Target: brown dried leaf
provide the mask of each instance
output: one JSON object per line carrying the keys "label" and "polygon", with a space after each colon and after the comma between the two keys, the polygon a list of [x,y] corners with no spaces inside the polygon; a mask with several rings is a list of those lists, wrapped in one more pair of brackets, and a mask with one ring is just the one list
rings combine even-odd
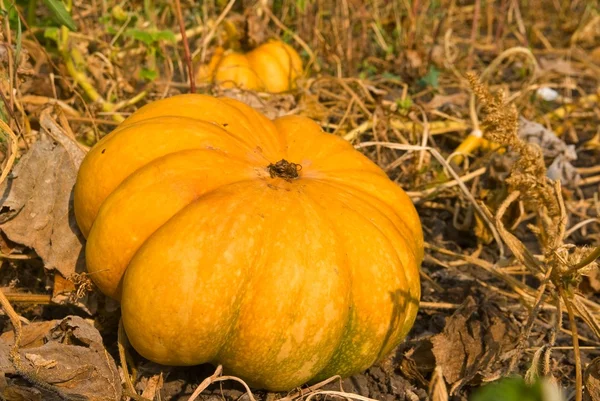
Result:
{"label": "brown dried leaf", "polygon": [[[36,379],[52,385],[69,397],[91,401],[111,401],[120,399],[122,391],[118,371],[114,361],[105,349],[99,332],[88,322],[78,316],[70,316],[64,319],[52,321],[52,327],[45,335],[46,343],[40,346],[20,348],[21,362],[27,372],[35,372]],[[9,376],[3,386],[0,381],[0,393],[7,399],[17,399],[18,394],[25,392],[32,386],[42,393],[47,390],[40,386],[32,385],[31,377],[24,384],[7,357],[11,342],[5,341],[6,332],[0,339],[0,371]],[[40,326],[29,325],[23,327],[24,337],[28,336],[30,331],[34,331],[37,336]],[[48,396],[39,398],[46,400]]]}
{"label": "brown dried leaf", "polygon": [[594,401],[600,401],[600,357],[596,358],[589,364],[584,373],[584,383],[586,392],[589,400]]}
{"label": "brown dried leaf", "polygon": [[443,372],[441,367],[437,366],[434,371],[429,387],[429,397],[431,401],[448,401],[448,391],[443,376]]}
{"label": "brown dried leaf", "polygon": [[591,59],[595,64],[600,65],[600,46],[597,47],[591,51],[590,56]]}
{"label": "brown dried leaf", "polygon": [[437,365],[442,371],[447,382],[452,385],[455,393],[463,385],[477,378],[492,376],[500,367],[501,355],[513,345],[516,337],[516,330],[509,321],[504,318],[501,311],[489,301],[482,305],[478,305],[472,297],[468,297],[465,302],[451,317],[447,318],[444,331],[432,338],[433,350]]}
{"label": "brown dried leaf", "polygon": [[72,191],[79,166],[85,152],[65,134],[61,137],[57,126],[46,130],[54,139],[58,138],[61,143],[56,143],[43,134],[40,138],[21,159],[1,188],[3,196],[2,209],[0,216],[0,228],[10,240],[34,249],[44,262],[46,268],[50,270],[58,270],[64,277],[68,277],[78,269],[83,270],[83,256],[82,251],[83,237],[78,228],[74,218],[72,206]]}
{"label": "brown dried leaf", "polygon": [[149,378],[148,378],[141,396],[147,399],[152,400],[154,399],[156,395],[160,390],[163,386],[163,376],[162,372],[155,375]]}
{"label": "brown dried leaf", "polygon": [[429,384],[421,373],[418,368],[417,362],[407,353],[407,354],[402,355],[399,365],[400,370],[405,377],[411,380],[411,382],[418,382],[421,386],[425,387]]}
{"label": "brown dried leaf", "polygon": [[54,279],[53,292],[52,297],[53,299],[60,295],[65,294],[69,294],[76,289],[74,284],[70,279],[64,278],[58,273],[54,275]]}
{"label": "brown dried leaf", "polygon": [[469,94],[460,92],[462,93],[458,93],[450,95],[442,95],[436,94],[426,105],[427,108],[432,110],[437,109],[447,104],[451,104],[459,106],[465,106],[469,99]]}
{"label": "brown dried leaf", "polygon": [[[20,342],[21,348],[36,347],[44,345],[44,339],[50,329],[56,325],[56,321],[43,321],[41,322],[34,322],[24,327]],[[10,346],[12,346],[14,339],[14,331],[7,331],[0,336],[0,341],[3,341]]]}
{"label": "brown dried leaf", "polygon": [[570,61],[563,59],[559,58],[555,59],[544,58],[540,58],[540,65],[542,70],[547,71],[552,71],[558,73],[562,75],[571,76],[577,74],[577,70]]}

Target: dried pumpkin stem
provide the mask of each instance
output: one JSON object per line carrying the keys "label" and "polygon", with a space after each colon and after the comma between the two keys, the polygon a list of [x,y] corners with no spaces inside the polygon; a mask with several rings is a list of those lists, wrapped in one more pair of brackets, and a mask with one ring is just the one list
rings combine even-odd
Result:
{"label": "dried pumpkin stem", "polygon": [[267,168],[272,179],[273,178],[277,177],[285,179],[287,181],[299,178],[299,173],[303,167],[300,164],[292,163],[284,159],[277,162],[269,164]]}

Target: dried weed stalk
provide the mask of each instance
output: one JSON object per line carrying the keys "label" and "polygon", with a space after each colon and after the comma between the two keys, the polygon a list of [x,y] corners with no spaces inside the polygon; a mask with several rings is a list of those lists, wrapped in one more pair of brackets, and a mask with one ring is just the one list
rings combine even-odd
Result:
{"label": "dried weed stalk", "polygon": [[[561,314],[563,304],[569,319],[575,357],[576,381],[576,401],[582,401],[582,378],[581,361],[575,314],[577,313],[600,338],[599,325],[592,314],[576,292],[582,274],[596,267],[595,259],[600,250],[591,250],[564,243],[566,228],[568,219],[559,181],[555,183],[547,177],[541,149],[520,139],[518,135],[518,114],[514,105],[506,103],[503,93],[492,95],[486,87],[480,83],[475,75],[471,74],[467,77],[486,115],[482,125],[491,140],[515,152],[519,155],[511,170],[506,182],[509,188],[509,195],[498,209],[493,219],[502,239],[513,253],[516,259],[530,270],[541,282],[535,304],[521,333],[518,345],[513,355],[509,370],[513,370],[523,350],[538,312],[545,300],[547,291],[558,304],[557,313]],[[536,236],[543,253],[543,260],[536,258],[519,239],[505,228],[503,218],[508,207],[517,200],[522,201],[526,208],[536,213],[537,224],[528,226]],[[549,347],[553,346],[555,336],[551,336]],[[539,364],[539,355],[533,363]],[[548,373],[548,369],[543,367],[542,372]],[[557,321],[563,321],[558,315]]]}

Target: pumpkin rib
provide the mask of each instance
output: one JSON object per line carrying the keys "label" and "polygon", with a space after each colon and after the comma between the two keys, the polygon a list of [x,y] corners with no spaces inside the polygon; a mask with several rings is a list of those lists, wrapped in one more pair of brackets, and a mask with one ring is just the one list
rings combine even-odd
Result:
{"label": "pumpkin rib", "polygon": [[[226,135],[248,149],[252,149],[252,145],[250,141],[246,139],[243,135],[237,135],[233,132],[227,129],[223,125],[215,121],[207,120],[203,120],[196,118],[185,116],[181,116],[174,114],[166,115],[157,116],[133,122],[129,125],[125,126],[122,130],[137,129],[142,129],[148,125],[153,125],[157,122],[165,122],[165,120],[173,120],[173,124],[181,124],[181,120],[189,122],[193,121],[194,123],[209,124],[221,128]],[[108,135],[120,133],[121,130],[115,131]]]}
{"label": "pumpkin rib", "polygon": [[213,77],[213,81],[224,88],[238,88],[248,90],[255,90],[262,91],[265,87],[247,59],[246,55],[235,52],[231,52],[223,56],[220,60],[217,67],[214,72]]}
{"label": "pumpkin rib", "polygon": [[[329,176],[317,179],[318,181],[342,191],[353,197],[360,199],[366,203],[368,203],[367,199],[378,203],[381,205],[385,205],[385,208],[397,215],[397,222],[401,224],[399,228],[395,221],[386,216],[386,217],[397,229],[401,234],[404,240],[408,243],[415,243],[415,248],[411,247],[410,248],[417,260],[420,258],[420,254],[414,252],[416,248],[418,244],[410,240],[410,237],[414,237],[415,235],[410,226],[406,224],[402,216],[396,214],[393,206],[379,198],[367,192],[362,192],[361,189],[350,185],[347,185],[343,182],[336,179],[333,179]],[[361,193],[361,197],[357,197],[357,193]]]}
{"label": "pumpkin rib", "polygon": [[[381,213],[385,220],[395,227],[397,232],[405,243],[412,254],[418,270],[412,274],[405,273],[409,287],[412,291],[412,295],[416,298],[420,298],[420,285],[417,279],[412,280],[412,278],[419,275],[419,267],[422,262],[422,254],[414,251],[420,249],[422,241],[422,234],[419,234],[419,242],[410,241],[410,238],[416,236],[411,231],[409,226],[405,224],[404,220],[401,216],[396,214],[393,207],[368,193],[364,193],[371,201],[359,198],[365,206],[370,207],[371,202],[383,204],[389,209],[389,213]],[[398,217],[398,222],[402,223],[407,230],[407,234],[397,226],[396,222],[388,216],[393,213]],[[407,327],[407,331],[412,326],[407,323],[410,321],[411,314],[407,313],[407,320],[404,327]],[[373,207],[372,212],[379,212],[381,209]],[[347,193],[353,197],[357,196],[352,192]],[[354,188],[355,192],[362,193],[357,190]],[[414,246],[407,246],[412,244]],[[416,316],[416,309],[415,311],[415,318]],[[418,309],[418,304],[416,308]]]}
{"label": "pumpkin rib", "polygon": [[263,83],[267,91],[275,93],[280,93],[285,92],[295,87],[295,78],[299,77],[302,73],[297,71],[298,61],[301,67],[302,61],[295,58],[292,52],[293,48],[283,42],[275,41],[270,41],[247,53],[246,56],[252,68]]}
{"label": "pumpkin rib", "polygon": [[[418,282],[412,280],[412,277],[419,274],[419,267],[423,260],[419,258],[419,254],[414,252],[415,247],[411,247],[410,235],[406,236],[404,233],[388,215],[395,212],[392,210],[388,213],[381,213],[380,208],[372,207],[370,202],[359,198],[361,203],[368,208],[375,214],[378,213],[383,217],[383,221],[388,222],[393,228],[394,226],[396,232],[413,255],[414,261],[416,265],[416,272],[409,272],[408,269],[411,266],[406,266],[402,261],[398,247],[391,246],[396,252],[399,262],[403,267],[401,270],[406,278],[406,282],[408,286],[408,291],[410,296],[417,300],[420,299],[420,286]],[[405,323],[400,327],[407,327],[406,332],[412,325],[408,323],[415,318],[418,308],[418,304],[417,304],[413,314],[410,309],[411,305],[410,304],[405,306]],[[404,221],[399,215],[397,220],[403,223]],[[406,334],[404,333],[397,336],[402,339]],[[383,235],[384,238],[391,241],[390,237]],[[352,197],[356,198],[356,195],[349,193]],[[373,196],[368,193],[369,198]],[[384,349],[380,354],[386,352]],[[371,224],[375,225],[375,223],[371,221]],[[377,225],[376,227],[380,230],[380,229]],[[406,228],[410,231],[409,227]]]}
{"label": "pumpkin rib", "polygon": [[[279,211],[267,215],[267,231],[263,233],[263,241],[267,246],[265,253],[272,256],[262,262],[268,265],[281,265],[275,272],[258,266],[249,286],[256,289],[244,298],[244,307],[240,312],[234,327],[235,338],[229,338],[228,345],[221,352],[219,362],[227,369],[232,363],[237,373],[252,385],[262,388],[287,388],[298,385],[309,379],[322,367],[326,366],[336,347],[330,338],[336,331],[342,333],[345,319],[341,319],[336,311],[334,323],[327,324],[314,305],[332,302],[318,289],[329,288],[338,288],[344,280],[317,279],[317,277],[331,277],[332,273],[312,261],[320,260],[315,251],[315,246],[319,246],[319,238],[328,237],[323,246],[334,241],[327,230],[323,230],[323,217],[310,198],[305,197],[298,186],[291,185],[291,193],[276,190],[282,194],[268,203],[276,204]],[[239,333],[248,331],[248,323],[261,321],[265,338],[269,338],[269,350],[249,352],[259,340],[256,334],[251,335],[252,342],[239,337]],[[326,267],[342,266],[338,259],[342,256],[336,245],[325,247],[333,251],[322,260]],[[277,320],[278,324],[273,326],[266,323],[278,317],[272,316],[273,310],[280,303],[294,305],[292,309],[285,307],[286,313]],[[260,374],[245,378],[243,373],[248,363],[261,364]],[[299,239],[282,250],[277,250],[277,244],[288,234]],[[298,342],[289,350],[297,350],[286,356],[286,349],[298,334]],[[304,232],[292,224],[310,220]],[[324,335],[327,341],[315,337],[319,330],[323,331],[327,327],[330,333]],[[289,265],[290,256],[299,261],[291,273]],[[338,307],[343,311],[347,311],[346,301],[338,299],[336,303],[345,305]],[[309,311],[315,315],[311,318],[301,319]],[[242,353],[250,353],[247,358],[239,358]],[[273,304],[272,308],[264,308],[264,304]],[[271,188],[265,187],[265,191],[273,193]],[[284,257],[281,252],[293,254]],[[287,281],[280,287],[281,280]],[[334,265],[332,260],[338,260]],[[279,256],[284,258],[282,263]],[[296,333],[303,331],[303,335]]]}
{"label": "pumpkin rib", "polygon": [[[131,343],[143,356],[163,364],[184,365],[194,365],[212,360],[223,344],[222,333],[230,324],[232,310],[235,306],[231,299],[242,295],[240,281],[234,273],[239,268],[235,263],[238,259],[260,249],[253,244],[254,236],[231,236],[230,232],[237,232],[236,227],[255,227],[261,219],[246,212],[245,217],[252,218],[252,225],[241,225],[240,218],[233,210],[243,210],[249,206],[248,198],[236,196],[237,193],[256,194],[252,190],[255,182],[239,182],[235,184],[220,187],[202,197],[205,202],[193,201],[170,219],[150,236],[134,256],[124,275],[122,305],[124,325]],[[154,347],[154,340],[164,329],[158,322],[167,322],[166,350]],[[169,266],[170,279],[156,281],[151,278],[164,270],[164,266]],[[232,248],[234,238],[237,246],[241,246],[239,241],[246,241],[243,248]],[[172,246],[166,250],[161,246],[168,240]],[[160,292],[164,296],[158,299],[153,296],[152,292]],[[138,292],[137,288],[148,288],[146,292]],[[227,257],[234,263],[228,266]],[[197,353],[204,354],[203,358],[198,358]],[[190,329],[194,334],[185,336]],[[232,255],[228,256],[228,249],[232,250]],[[248,197],[251,203],[256,198]],[[207,266],[215,262],[216,266]]]}
{"label": "pumpkin rib", "polygon": [[[419,216],[414,208],[412,202],[408,196],[400,187],[386,185],[382,187],[376,184],[389,184],[389,179],[385,173],[381,174],[373,174],[370,172],[358,170],[345,175],[351,179],[343,179],[332,172],[323,179],[330,183],[335,183],[347,191],[361,193],[368,196],[367,199],[379,202],[385,205],[391,210],[395,210],[395,205],[389,202],[391,196],[397,197],[398,203],[412,205],[410,207],[404,210],[402,215],[397,215],[399,223],[406,227],[406,233],[412,238],[416,240],[414,249],[417,250],[418,259],[422,261],[424,255],[422,250],[423,244],[423,234]],[[381,190],[387,187],[393,193],[389,195],[384,195]],[[365,186],[369,182],[373,187]]]}
{"label": "pumpkin rib", "polygon": [[[367,223],[370,226],[378,233],[380,238],[384,241],[389,249],[396,249],[396,247],[386,233],[373,221],[366,218],[364,214],[357,210],[345,200],[338,197],[336,192],[329,192],[331,198],[343,205],[350,213],[354,214],[357,219]],[[398,253],[395,251],[394,256],[395,263],[393,265],[399,265],[402,275],[396,277],[400,278],[399,287],[404,287],[408,284],[408,280],[406,276],[407,270]],[[368,367],[378,360],[382,349],[385,345],[383,342],[376,347],[381,350],[377,354],[373,356],[374,360],[362,363]],[[345,375],[357,373],[363,368],[355,366],[342,373]],[[343,355],[345,343],[344,339],[341,339],[339,348],[336,351],[336,355]],[[318,381],[323,378],[331,368],[327,367],[316,375]],[[344,219],[340,219],[340,224],[337,225],[336,233],[343,229]],[[401,310],[399,315],[395,317],[398,322],[407,319],[402,319],[403,311]],[[375,209],[376,212],[381,216],[383,221],[388,221],[386,216]],[[352,247],[344,240],[343,240],[346,250]],[[331,201],[322,206],[326,209],[332,205]],[[355,309],[359,306],[353,301],[352,304]],[[350,333],[354,333],[355,328],[350,327]],[[352,299],[354,300],[357,295],[352,293]],[[382,338],[385,343],[387,335]],[[353,194],[348,195],[355,199]],[[336,363],[334,358],[331,363]],[[395,226],[391,225],[396,232]],[[365,203],[361,199],[360,202]],[[352,323],[348,322],[348,326]]]}
{"label": "pumpkin rib", "polygon": [[[285,136],[277,127],[273,122],[257,111],[253,108],[236,100],[228,98],[223,98],[222,101],[235,107],[247,116],[252,124],[262,128],[261,130],[269,132],[265,139],[263,135],[263,141],[257,144],[259,147],[264,144],[270,145],[275,151],[272,157],[278,160],[268,160],[270,162],[275,162],[287,156],[287,140]],[[264,140],[268,137],[269,141]]]}
{"label": "pumpkin rib", "polygon": [[[79,226],[86,237],[89,233],[98,211],[106,198],[124,179],[149,162],[164,155],[182,150],[188,149],[213,147],[227,149],[230,154],[237,153],[247,155],[253,150],[232,136],[223,134],[223,128],[211,123],[193,119],[183,118],[166,119],[160,122],[145,120],[132,128],[113,133],[112,139],[99,146],[95,146],[86,156],[80,168],[74,190],[74,205]],[[121,160],[123,155],[131,153],[132,147],[138,156],[136,160],[129,159]],[[146,129],[146,136],[140,136],[138,130]],[[255,157],[262,160],[265,156],[255,152]]]}
{"label": "pumpkin rib", "polygon": [[[88,243],[91,250],[85,254],[89,272],[96,274],[96,283],[104,293],[115,299],[120,299],[120,289],[122,276],[128,264],[141,244],[157,229],[188,204],[194,201],[210,190],[205,183],[211,183],[213,190],[225,185],[242,181],[241,176],[253,181],[253,166],[246,159],[240,158],[236,160],[222,150],[192,149],[167,154],[146,164],[122,181],[105,200],[100,208],[88,237]],[[234,167],[238,173],[226,175],[221,173],[224,167]],[[129,230],[124,231],[119,228],[122,224],[128,226]],[[202,164],[195,163],[198,158],[204,159]],[[115,285],[115,274],[120,278]]]}
{"label": "pumpkin rib", "polygon": [[323,132],[319,124],[299,116],[286,116],[272,121],[248,105],[232,99],[189,94],[158,101],[139,109],[107,139],[103,137],[82,163],[75,193],[78,221],[88,219],[92,231],[88,237],[89,271],[110,268],[112,285],[122,286],[121,306],[124,326],[133,347],[145,358],[167,365],[195,365],[207,362],[223,365],[226,372],[244,379],[249,385],[280,392],[336,374],[347,376],[368,368],[405,338],[416,317],[421,295],[419,270],[423,259],[423,232],[412,200],[374,163],[341,138]]}
{"label": "pumpkin rib", "polygon": [[[249,114],[259,114],[254,109],[239,101],[225,97],[213,97],[208,95],[187,93],[174,96],[144,105],[125,120],[120,126],[126,127],[138,121],[167,117],[190,118],[197,121],[211,122],[215,125],[223,128],[230,133],[237,132],[240,127],[245,132],[238,134],[242,141],[252,149],[263,141],[264,137],[262,133],[267,126],[272,131],[273,122],[265,117],[259,121],[250,117]],[[266,159],[276,158],[277,148],[263,150],[267,153]]]}
{"label": "pumpkin rib", "polygon": [[[274,126],[281,132],[286,144],[288,148],[286,155],[291,161],[305,165],[308,163],[311,170],[319,170],[319,177],[321,171],[326,171],[328,166],[333,164],[331,160],[336,157],[340,162],[335,163],[337,169],[340,165],[348,167],[348,156],[350,156],[350,161],[359,160],[360,164],[357,168],[362,169],[366,168],[370,169],[377,168],[372,162],[365,157],[356,159],[356,155],[360,155],[348,142],[336,136],[324,133],[321,127],[316,123],[301,116],[289,115],[273,120]],[[308,159],[306,155],[311,155]]]}

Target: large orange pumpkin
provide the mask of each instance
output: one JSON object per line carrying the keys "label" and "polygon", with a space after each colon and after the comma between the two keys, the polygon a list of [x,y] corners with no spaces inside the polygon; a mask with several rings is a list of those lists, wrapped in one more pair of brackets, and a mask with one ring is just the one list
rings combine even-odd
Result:
{"label": "large orange pumpkin", "polygon": [[242,377],[255,387],[283,391],[336,374],[346,376],[362,371],[390,352],[405,336],[415,320],[420,296],[419,268],[423,257],[423,240],[419,218],[408,196],[377,166],[340,137],[324,133],[316,123],[304,117],[288,116],[272,121],[237,100],[189,94],[156,101],[141,108],[91,149],[81,165],[74,192],[76,220],[87,238],[86,257],[90,277],[104,293],[121,301],[123,325],[134,349],[154,362],[171,365],[222,364],[229,373]]}
{"label": "large orange pumpkin", "polygon": [[296,80],[302,75],[302,61],[296,50],[282,41],[271,40],[244,54],[234,51],[226,51],[222,48],[218,48],[208,64],[200,67],[198,71],[197,78],[200,83],[213,82],[225,88],[238,87],[244,89],[277,93],[283,92],[296,88]]}

